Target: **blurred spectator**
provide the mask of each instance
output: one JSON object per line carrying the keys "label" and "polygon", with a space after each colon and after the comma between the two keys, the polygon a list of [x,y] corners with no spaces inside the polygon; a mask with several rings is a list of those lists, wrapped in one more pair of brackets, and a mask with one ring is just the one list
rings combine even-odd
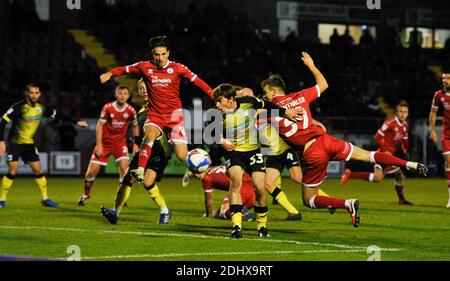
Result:
{"label": "blurred spectator", "polygon": [[418,27],[414,27],[414,29],[410,32],[409,37],[409,48],[413,50],[421,49],[423,40],[422,34],[423,33],[416,28]]}

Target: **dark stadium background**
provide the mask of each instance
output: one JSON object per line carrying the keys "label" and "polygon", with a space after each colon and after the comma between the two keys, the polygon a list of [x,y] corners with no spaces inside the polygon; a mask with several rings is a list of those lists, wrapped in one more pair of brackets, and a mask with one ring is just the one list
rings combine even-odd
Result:
{"label": "dark stadium background", "polygon": [[[405,1],[381,0],[381,10],[367,9],[366,0],[328,1],[290,1],[290,8],[279,1],[271,0],[224,1],[142,0],[131,1],[109,0],[81,0],[81,9],[69,9],[65,0],[13,0],[0,2],[0,113],[5,112],[11,104],[22,98],[25,85],[31,82],[40,83],[44,94],[43,101],[79,118],[92,118],[90,130],[76,130],[71,125],[46,121],[37,139],[40,151],[81,151],[81,172],[83,172],[95,141],[94,135],[95,121],[104,103],[112,99],[117,81],[106,85],[99,84],[99,75],[107,69],[101,63],[113,56],[119,65],[125,65],[149,58],[147,44],[149,37],[162,34],[168,35],[172,45],[171,59],[183,63],[213,87],[224,81],[248,86],[260,93],[259,82],[270,73],[279,73],[285,78],[290,92],[313,84],[313,78],[301,62],[299,54],[302,50],[308,51],[327,78],[330,85],[328,92],[313,105],[313,114],[326,125],[332,134],[339,135],[367,148],[374,148],[373,135],[386,116],[386,110],[393,108],[399,99],[405,99],[410,103],[411,141],[410,158],[428,162],[431,176],[438,176],[444,171],[438,147],[427,142],[426,124],[433,94],[440,87],[439,72],[450,67],[450,12],[446,1]],[[201,99],[203,108],[210,108],[210,101],[194,87],[184,82],[181,93],[184,107],[192,110],[194,98]],[[324,31],[334,27],[341,29],[347,25],[351,26],[350,37],[341,36],[328,45],[329,34]],[[406,40],[414,26],[422,30],[423,42],[421,46],[413,46]],[[102,47],[100,56],[93,54],[80,34],[92,36]],[[362,41],[357,36],[367,27],[373,36]],[[132,103],[137,107],[141,101],[133,98]],[[212,156],[217,162],[220,155],[213,152]]]}

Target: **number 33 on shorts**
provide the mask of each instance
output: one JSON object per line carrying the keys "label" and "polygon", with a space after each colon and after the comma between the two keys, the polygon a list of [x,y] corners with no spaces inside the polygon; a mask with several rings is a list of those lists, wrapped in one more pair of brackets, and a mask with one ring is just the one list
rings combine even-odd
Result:
{"label": "number 33 on shorts", "polygon": [[263,157],[264,156],[260,153],[259,153],[257,154],[256,154],[251,157],[250,158],[250,164],[252,167],[255,163],[258,164],[262,164],[264,162]]}

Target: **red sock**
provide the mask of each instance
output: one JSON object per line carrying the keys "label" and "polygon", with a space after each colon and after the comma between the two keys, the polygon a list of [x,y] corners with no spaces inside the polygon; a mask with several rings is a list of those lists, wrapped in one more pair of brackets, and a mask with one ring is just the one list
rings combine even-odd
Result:
{"label": "red sock", "polygon": [[371,173],[369,172],[353,172],[350,174],[350,178],[359,179],[367,181],[369,181],[369,177]]}
{"label": "red sock", "polygon": [[405,167],[408,161],[404,160],[387,153],[379,152],[375,152],[373,158],[375,162],[375,163],[383,165],[391,165]]}
{"label": "red sock", "polygon": [[138,167],[144,169],[146,169],[145,168],[150,157],[152,152],[152,147],[153,143],[148,143],[145,145],[140,150],[138,163]]}
{"label": "red sock", "polygon": [[84,195],[86,196],[90,196],[91,192],[92,186],[94,182],[93,180],[86,180],[85,178],[84,187]]}
{"label": "red sock", "polygon": [[319,209],[331,207],[336,208],[345,208],[345,201],[344,199],[340,199],[323,196],[319,196],[317,195],[312,198],[313,199],[314,199],[312,203],[310,199],[310,207],[312,208]]}

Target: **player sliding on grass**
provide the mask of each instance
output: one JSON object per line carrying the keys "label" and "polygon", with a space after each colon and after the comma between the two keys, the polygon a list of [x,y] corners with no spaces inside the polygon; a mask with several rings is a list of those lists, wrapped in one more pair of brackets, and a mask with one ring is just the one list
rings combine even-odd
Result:
{"label": "player sliding on grass", "polygon": [[[133,138],[139,135],[139,129],[135,109],[126,102],[130,96],[129,90],[126,86],[120,85],[116,87],[115,94],[116,100],[105,104],[101,112],[100,118],[97,124],[96,133],[96,145],[92,154],[91,159],[85,174],[84,188],[84,192],[78,201],[78,206],[84,206],[86,202],[91,196],[91,190],[97,174],[100,172],[101,166],[106,166],[110,155],[113,155],[118,166],[119,170],[119,182],[122,182],[129,165],[129,155],[127,143],[127,133],[130,121],[133,126]],[[133,152],[138,151],[138,146],[134,145]]]}
{"label": "player sliding on grass", "polygon": [[106,83],[112,76],[120,76],[128,73],[132,73],[142,75],[148,90],[149,99],[148,103],[147,120],[144,126],[145,138],[141,146],[139,155],[138,168],[131,171],[133,176],[141,183],[143,180],[143,174],[148,160],[151,156],[152,152],[152,148],[156,140],[165,130],[169,130],[168,138],[174,145],[175,152],[179,160],[186,161],[187,153],[188,152],[186,135],[183,123],[183,117],[182,106],[179,95],[179,88],[181,79],[185,78],[189,80],[210,97],[212,89],[201,79],[182,64],[174,62],[169,60],[170,50],[168,39],[166,36],[157,36],[150,39],[149,44],[153,61],[143,61],[130,65],[122,67],[118,67],[106,73],[102,74],[100,78],[102,83]]}
{"label": "player sliding on grass", "polygon": [[216,104],[216,108],[220,110],[224,116],[223,125],[224,132],[222,142],[222,146],[225,150],[225,155],[227,173],[231,181],[229,193],[231,217],[233,228],[231,235],[232,238],[242,238],[241,226],[242,218],[242,210],[243,204],[241,196],[242,180],[245,171],[251,176],[256,196],[254,210],[256,215],[257,229],[259,237],[268,237],[269,235],[267,228],[267,218],[268,210],[264,184],[265,174],[265,168],[264,161],[257,135],[256,122],[256,110],[261,109],[276,109],[277,114],[291,118],[299,117],[300,110],[292,109],[284,109],[269,102],[265,102],[256,98],[250,96],[240,97],[236,97],[237,93],[242,88],[224,83],[215,88],[213,92],[213,98]]}
{"label": "player sliding on grass", "polygon": [[[167,224],[169,221],[172,215],[167,206],[163,196],[155,182],[160,181],[170,158],[170,151],[165,134],[164,134],[155,141],[153,153],[146,165],[143,184],[145,189],[149,192],[151,198],[160,209],[160,213],[159,224]],[[130,196],[132,186],[136,181],[131,175],[131,170],[137,168],[138,156],[136,153],[132,159],[128,171],[118,189],[116,196],[114,209],[110,209],[106,207],[102,206],[101,211],[104,217],[108,219],[112,224],[116,224],[118,220],[120,212]],[[138,113],[139,132],[139,136],[135,138],[135,144],[140,145],[144,136],[143,127],[142,127],[146,120],[147,112],[147,106],[146,103]],[[148,101],[148,96],[145,84],[141,78],[138,82],[138,88],[139,94],[147,104]]]}
{"label": "player sliding on grass", "polygon": [[58,207],[57,203],[48,198],[47,191],[47,182],[42,170],[38,153],[34,138],[42,119],[45,117],[69,121],[81,127],[86,127],[88,124],[84,121],[77,121],[62,115],[54,109],[44,106],[38,102],[42,94],[38,85],[34,84],[30,84],[26,87],[25,96],[25,100],[15,103],[3,116],[0,122],[0,156],[6,152],[6,145],[3,138],[6,124],[11,123],[12,125],[8,135],[8,154],[7,158],[8,164],[8,174],[3,177],[0,188],[0,208],[5,208],[7,194],[13,183],[19,167],[18,162],[20,158],[30,166],[35,176],[36,182],[41,192],[42,205],[48,207]]}
{"label": "player sliding on grass", "polygon": [[[226,173],[226,168],[223,166],[218,166],[216,167],[209,167],[204,173],[194,174],[199,180],[201,180],[205,198],[205,217],[212,217],[225,219],[230,218],[229,200],[228,196],[226,196],[219,210],[214,211],[212,208],[213,200],[212,192],[216,189],[225,191],[229,191],[230,184],[230,180]],[[247,211],[253,208],[255,201],[255,193],[253,189],[252,180],[250,176],[246,173],[244,173],[242,181],[241,197],[244,211],[243,215],[245,216]]]}
{"label": "player sliding on grass", "polygon": [[375,164],[400,166],[417,172],[421,175],[426,175],[428,170],[423,164],[403,160],[387,153],[364,150],[340,139],[330,136],[318,126],[311,123],[312,116],[308,105],[318,98],[329,86],[325,78],[315,65],[313,60],[307,53],[303,51],[301,59],[311,72],[316,80],[317,85],[299,92],[290,93],[286,95],[286,87],[282,78],[277,75],[272,75],[261,83],[266,99],[284,108],[301,108],[304,112],[301,117],[294,122],[283,118],[271,118],[279,128],[279,134],[301,153],[304,165],[303,174],[303,204],[310,208],[326,208],[345,209],[350,213],[353,226],[358,227],[360,223],[359,208],[359,201],[355,199],[340,199],[322,196],[318,195],[319,187],[326,177],[328,164],[330,160],[340,161],[357,160]]}
{"label": "player sliding on grass", "polygon": [[[399,157],[404,157],[407,155],[409,146],[408,137],[409,126],[407,120],[409,113],[408,103],[405,101],[400,101],[396,108],[395,117],[387,119],[382,126],[377,132],[374,137],[379,146],[378,152],[379,151],[398,156]],[[410,201],[406,200],[404,194],[404,182],[405,176],[400,167],[396,166],[383,166],[376,164],[373,172],[354,172],[350,169],[346,169],[341,181],[343,185],[350,179],[361,179],[363,180],[377,183],[382,181],[385,175],[393,175],[395,179],[395,187],[399,200],[399,204],[404,205],[413,205]]]}
{"label": "player sliding on grass", "polygon": [[443,117],[442,126],[442,133],[441,138],[443,152],[443,156],[445,161],[445,172],[447,180],[448,192],[449,193],[448,202],[446,208],[450,208],[450,73],[448,72],[442,74],[443,89],[436,92],[433,98],[432,105],[429,117],[429,123],[430,137],[433,142],[437,144],[439,138],[435,128],[438,110],[441,108]]}

